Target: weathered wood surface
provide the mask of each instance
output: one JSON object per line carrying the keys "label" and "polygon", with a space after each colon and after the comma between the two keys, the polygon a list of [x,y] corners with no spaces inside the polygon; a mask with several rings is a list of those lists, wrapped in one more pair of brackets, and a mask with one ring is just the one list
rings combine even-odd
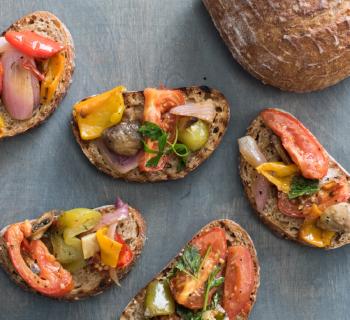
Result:
{"label": "weathered wood surface", "polygon": [[[167,262],[199,228],[211,220],[224,217],[233,219],[246,228],[255,242],[262,268],[261,286],[256,306],[251,316],[251,320],[307,320],[349,319],[350,247],[345,247],[330,253],[302,247],[277,238],[257,220],[244,196],[237,170],[237,138],[244,134],[245,128],[258,111],[267,106],[277,106],[292,112],[307,125],[327,148],[346,168],[350,170],[350,141],[348,130],[350,119],[350,79],[320,93],[301,95],[285,93],[263,85],[245,72],[234,61],[219,37],[207,13],[199,0],[115,0],[65,1],[45,0],[20,1],[0,0],[0,27],[4,29],[20,16],[35,10],[50,10],[61,18],[70,29],[75,41],[77,56],[77,66],[73,84],[61,106],[45,124],[25,135],[0,142],[0,225],[31,217],[51,208],[96,207],[113,201],[117,194],[143,211],[149,227],[148,238],[142,258],[122,284],[121,288],[116,287],[95,298],[77,303],[62,303],[27,293],[13,285],[4,273],[0,271],[0,319],[29,320],[50,318],[50,320],[117,319],[128,302]],[[86,96],[111,88],[121,83],[131,90],[140,90],[145,87],[163,84],[170,87],[206,84],[224,92],[231,104],[231,121],[228,131],[216,153],[196,171],[182,181],[143,185],[114,180],[94,169],[79,150],[70,130],[69,122],[73,103]]]}

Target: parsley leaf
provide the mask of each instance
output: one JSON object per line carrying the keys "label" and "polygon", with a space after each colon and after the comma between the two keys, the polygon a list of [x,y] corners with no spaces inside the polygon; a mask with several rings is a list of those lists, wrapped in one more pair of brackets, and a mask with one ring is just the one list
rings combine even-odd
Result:
{"label": "parsley leaf", "polygon": [[211,289],[217,287],[221,286],[224,282],[224,277],[219,277],[217,278],[218,273],[222,270],[222,266],[217,266],[210,274],[208,278],[206,287],[204,299],[204,303],[203,310],[206,311],[207,309],[209,297],[209,293]]}
{"label": "parsley leaf", "polygon": [[301,176],[295,176],[292,181],[290,190],[288,194],[288,199],[292,199],[305,195],[311,195],[319,191],[319,180],[315,179],[307,179]]}
{"label": "parsley leaf", "polygon": [[201,264],[201,260],[202,260],[199,252],[198,249],[193,246],[189,245],[184,249],[184,251],[182,255],[175,266],[175,269],[186,273],[191,276],[195,277],[197,274],[200,268]]}
{"label": "parsley leaf", "polygon": [[168,142],[169,134],[167,133],[155,123],[145,121],[138,131],[144,136],[142,137],[147,138],[153,141],[158,141],[158,150],[152,150],[143,140],[144,152],[157,155],[153,157],[146,162],[146,167],[156,167],[163,155],[172,153],[176,155],[179,160],[178,167],[178,171],[182,170],[186,165],[187,159],[190,153],[189,149],[185,144],[177,143],[178,131],[176,128],[176,136],[173,143]]}

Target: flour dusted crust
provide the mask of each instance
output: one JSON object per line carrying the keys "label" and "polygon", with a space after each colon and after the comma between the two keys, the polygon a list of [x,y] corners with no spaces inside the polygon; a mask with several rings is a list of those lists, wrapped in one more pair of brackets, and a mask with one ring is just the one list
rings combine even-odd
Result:
{"label": "flour dusted crust", "polygon": [[217,29],[236,60],[251,74],[265,83],[287,91],[304,92],[319,90],[335,84],[349,76],[350,72],[350,2],[337,0],[202,0],[209,12]]}

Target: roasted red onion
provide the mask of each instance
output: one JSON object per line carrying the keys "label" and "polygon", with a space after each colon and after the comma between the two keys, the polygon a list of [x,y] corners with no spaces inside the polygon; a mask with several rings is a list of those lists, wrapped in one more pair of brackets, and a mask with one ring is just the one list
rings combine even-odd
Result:
{"label": "roasted red onion", "polygon": [[39,81],[31,72],[23,68],[22,64],[24,60],[29,60],[35,67],[35,60],[26,56],[14,49],[11,48],[6,50],[2,56],[1,61],[4,73],[3,76],[3,86],[2,99],[5,106],[11,117],[17,120],[24,120],[29,118],[32,116],[33,110],[39,103],[40,95]]}
{"label": "roasted red onion", "polygon": [[171,114],[182,116],[195,117],[202,120],[212,123],[214,119],[216,114],[215,107],[211,101],[204,101],[206,102],[198,103],[190,103],[172,108],[170,111]]}
{"label": "roasted red onion", "polygon": [[267,161],[265,157],[260,150],[255,140],[250,136],[246,136],[239,139],[238,138],[239,150],[240,152],[243,157],[249,164],[255,168],[263,163]]}
{"label": "roasted red onion", "polygon": [[110,151],[107,147],[103,141],[103,140],[100,139],[95,142],[100,152],[105,160],[113,169],[122,174],[124,174],[138,167],[139,160],[141,156],[142,152],[138,152],[135,156],[128,157],[119,155]]}
{"label": "roasted red onion", "polygon": [[[126,219],[129,215],[129,208],[128,204],[123,202],[120,198],[117,198],[117,200],[115,206],[116,210],[110,213],[106,214],[103,215],[99,223],[94,228],[95,231],[103,227],[109,226],[113,227],[113,224],[117,224],[120,220]],[[116,226],[114,226],[114,232],[112,237],[110,238],[114,238],[115,230]],[[108,230],[108,234],[112,234],[113,230]]]}
{"label": "roasted red onion", "polygon": [[262,212],[264,210],[267,201],[271,186],[268,180],[263,176],[259,174],[258,174],[252,185],[252,190],[256,205],[256,208],[258,212]]}

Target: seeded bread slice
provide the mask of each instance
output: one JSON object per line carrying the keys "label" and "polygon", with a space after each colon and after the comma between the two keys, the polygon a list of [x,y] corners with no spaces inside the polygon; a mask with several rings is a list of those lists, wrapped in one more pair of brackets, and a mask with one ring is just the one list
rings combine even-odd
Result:
{"label": "seeded bread slice", "polygon": [[[93,265],[88,265],[76,272],[72,273],[74,284],[74,289],[67,295],[61,298],[63,300],[78,300],[100,294],[108,288],[115,282],[109,277],[109,272],[104,270],[100,271]],[[117,231],[127,243],[134,254],[133,261],[125,268],[117,270],[118,279],[122,279],[131,269],[133,265],[142,252],[146,237],[146,224],[139,211],[129,206],[129,217],[125,220],[121,221],[117,228]],[[27,284],[15,270],[8,254],[7,245],[2,236],[0,238],[0,264],[2,267],[9,275],[12,280],[25,290],[37,293],[36,291],[27,285]],[[110,205],[94,209],[97,210],[102,214],[106,214],[115,211],[115,206]],[[52,211],[57,216],[61,211]],[[7,227],[6,226],[0,234],[4,233]]]}
{"label": "seeded bread slice", "polygon": [[[246,195],[252,206],[257,214],[267,226],[275,232],[278,236],[295,241],[302,244],[310,246],[310,244],[303,242],[298,236],[299,231],[304,219],[289,217],[280,212],[277,206],[277,191],[275,187],[270,187],[267,203],[264,209],[260,213],[257,209],[252,186],[257,176],[257,171],[240,155],[240,161],[239,170]],[[265,156],[268,161],[282,161],[272,142],[273,141],[272,137],[275,136],[272,130],[265,125],[260,115],[258,116],[247,129],[247,135],[252,136],[256,141],[259,148]],[[334,249],[350,243],[350,233],[342,233],[334,237],[330,246],[329,246],[324,249]],[[330,167],[340,171],[341,173],[345,175],[350,187],[350,176],[348,172],[327,153],[330,161]]]}
{"label": "seeded bread slice", "polygon": [[25,132],[30,129],[37,126],[49,117],[55,110],[65,95],[72,81],[72,75],[75,67],[74,60],[75,56],[74,51],[74,45],[72,37],[68,29],[56,16],[49,12],[43,11],[36,11],[23,17],[9,27],[3,34],[10,30],[15,31],[33,31],[38,34],[54,40],[65,46],[64,52],[66,60],[65,65],[64,72],[62,77],[51,102],[42,104],[34,110],[31,118],[27,120],[16,120],[11,118],[1,101],[0,104],[0,116],[4,122],[4,127],[0,127],[0,138],[10,137]]}
{"label": "seeded bread slice", "polygon": [[[260,283],[260,269],[256,251],[253,243],[247,232],[239,225],[231,220],[225,219],[220,220],[215,220],[203,227],[193,238],[193,239],[199,236],[207,230],[213,227],[220,227],[224,229],[226,233],[227,246],[239,245],[249,248],[253,260],[254,266],[256,273],[254,288],[250,297],[251,303],[251,310],[256,300],[257,293]],[[121,315],[120,320],[142,320],[146,319],[144,315],[145,310],[144,305],[147,285],[146,287],[140,290],[138,294],[134,297],[126,307]],[[162,279],[166,277],[168,273],[174,266],[178,257],[182,254],[184,249],[182,249],[180,253],[169,262],[169,264],[153,279]],[[247,315],[238,315],[235,320],[244,320],[249,318],[249,311]],[[167,317],[162,317],[162,319],[180,319],[176,317],[169,316]]]}
{"label": "seeded bread slice", "polygon": [[[209,139],[205,146],[198,151],[191,154],[188,159],[186,167],[180,171],[177,170],[177,159],[171,159],[164,169],[158,172],[142,172],[137,168],[125,174],[116,171],[107,163],[101,154],[94,140],[90,141],[83,141],[80,137],[78,126],[73,116],[72,126],[74,135],[83,152],[93,165],[105,173],[115,178],[122,178],[126,180],[140,182],[152,182],[168,180],[173,180],[182,178],[195,169],[203,162],[207,159],[218,146],[227,128],[230,116],[230,112],[229,105],[223,94],[216,90],[204,86],[200,87],[191,87],[178,89],[183,92],[187,102],[202,102],[211,99],[215,105],[216,111],[216,115],[213,123],[210,127],[210,132]],[[137,120],[141,122],[143,119],[144,97],[142,90],[133,92],[125,92],[123,95],[126,108],[122,120]]]}

